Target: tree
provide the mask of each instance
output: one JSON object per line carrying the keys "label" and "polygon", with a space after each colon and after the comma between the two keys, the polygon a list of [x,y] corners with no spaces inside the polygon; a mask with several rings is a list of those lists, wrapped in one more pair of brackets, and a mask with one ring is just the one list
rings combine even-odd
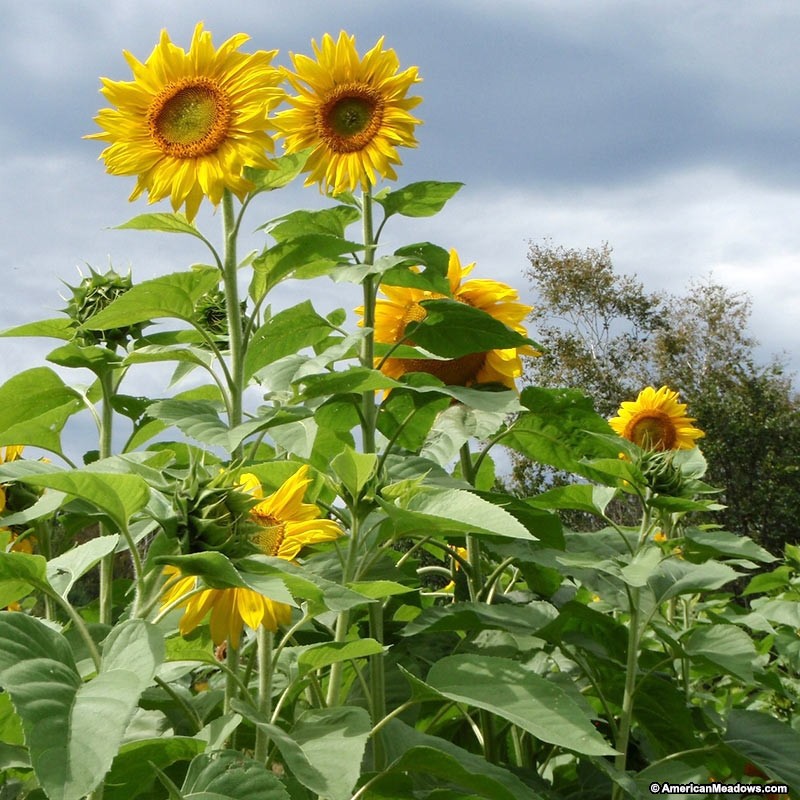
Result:
{"label": "tree", "polygon": [[[637,277],[615,274],[609,245],[580,251],[531,243],[526,274],[534,289],[533,334],[546,350],[542,357],[528,362],[525,380],[534,385],[579,387],[592,397],[599,414],[613,416],[622,400],[633,399],[645,385],[667,385],[678,390],[706,436],[700,443],[709,464],[708,481],[724,489],[720,500],[728,507],[714,519],[731,530],[747,534],[773,550],[782,550],[783,543],[800,541],[800,475],[800,402],[778,358],[765,365],[758,363],[753,352],[757,343],[748,331],[751,309],[751,299],[709,279],[692,283],[684,295],[647,291]],[[553,472],[518,456],[513,456],[513,488],[521,494],[532,494],[551,485],[572,481],[572,477]]]}

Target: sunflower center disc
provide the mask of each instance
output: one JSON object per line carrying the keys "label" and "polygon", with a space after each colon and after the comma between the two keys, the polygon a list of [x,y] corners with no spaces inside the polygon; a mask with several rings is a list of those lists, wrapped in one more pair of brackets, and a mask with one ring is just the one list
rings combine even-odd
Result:
{"label": "sunflower center disc", "polygon": [[207,155],[215,151],[228,135],[231,111],[227,96],[215,81],[205,78],[193,78],[170,84],[161,91],[152,102],[147,115],[148,127],[154,142],[165,154],[180,158],[191,158]]}
{"label": "sunflower center disc", "polygon": [[320,110],[317,125],[321,137],[334,152],[343,153],[355,152],[364,148],[374,137],[382,125],[384,102],[380,95],[369,86],[345,85],[337,88]]}
{"label": "sunflower center disc", "polygon": [[254,542],[264,554],[276,557],[285,536],[285,525],[271,516],[264,516],[254,513],[254,519],[262,528],[253,537]]}
{"label": "sunflower center disc", "polygon": [[644,449],[669,450],[674,448],[677,436],[674,425],[667,414],[657,410],[649,410],[638,413],[629,423],[626,437]]}

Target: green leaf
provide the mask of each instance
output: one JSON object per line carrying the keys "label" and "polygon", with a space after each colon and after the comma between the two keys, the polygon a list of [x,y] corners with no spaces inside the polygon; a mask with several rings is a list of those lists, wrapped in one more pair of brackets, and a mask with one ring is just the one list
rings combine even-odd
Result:
{"label": "green leaf", "polygon": [[532,340],[507,326],[486,312],[458,301],[449,299],[420,300],[426,314],[425,319],[406,325],[405,334],[411,342],[437,355],[449,358],[459,358],[466,355],[497,349],[515,348],[535,344]]}
{"label": "green leaf", "polygon": [[135,285],[87,321],[83,326],[91,330],[101,330],[127,326],[160,318],[173,318],[190,322],[195,318],[197,301],[205,294],[217,287],[221,279],[220,270],[210,267],[200,267],[188,272],[178,272],[152,279]]}
{"label": "green leaf", "polygon": [[655,594],[657,603],[661,603],[680,594],[693,594],[717,589],[740,575],[729,566],[713,561],[709,561],[702,564],[693,564],[682,559],[670,558],[662,561],[657,572],[648,581]]}
{"label": "green leaf", "polygon": [[132,800],[146,792],[151,792],[157,773],[152,767],[163,769],[179,761],[190,761],[205,750],[205,742],[194,738],[182,736],[170,736],[134,741],[122,746],[119,751],[106,778],[102,800]]}
{"label": "green leaf", "polygon": [[725,555],[740,558],[744,558],[763,563],[770,563],[776,560],[775,556],[748,537],[720,530],[702,530],[695,528],[688,528],[685,533],[687,551],[707,555]]}
{"label": "green leaf", "polygon": [[132,620],[121,624],[110,636],[105,648],[105,658],[99,675],[87,683],[82,682],[66,639],[37,619],[20,613],[0,613],[0,639],[5,643],[0,652],[0,683],[10,695],[23,724],[34,772],[50,800],[79,800],[96,787],[110,767],[128,723],[133,716],[142,689],[151,681],[163,649],[160,633],[143,620]]}
{"label": "green leaf", "polygon": [[153,402],[147,407],[147,415],[164,423],[178,427],[183,433],[199,442],[206,444],[217,445],[227,444],[229,429],[226,423],[220,418],[219,413],[221,406],[220,402],[209,400],[182,400],[169,398],[165,400]]}
{"label": "green leaf", "polygon": [[254,274],[250,289],[252,300],[259,301],[273,287],[290,276],[301,277],[312,277],[329,271],[345,260],[344,255],[363,250],[363,245],[345,240],[338,236],[330,234],[311,233],[297,236],[280,242],[262,252],[253,262]]}
{"label": "green leaf", "polygon": [[310,671],[318,670],[336,663],[383,653],[385,648],[380,642],[369,638],[364,638],[349,642],[332,642],[311,646],[301,652],[298,657],[298,665],[301,676]]}
{"label": "green leaf", "polygon": [[108,374],[121,365],[121,359],[119,355],[105,347],[95,346],[80,346],[72,342],[55,349],[47,355],[47,360],[59,366],[70,368],[86,368],[98,376]]}
{"label": "green leaf", "polygon": [[519,416],[511,425],[508,434],[503,437],[502,443],[538,462],[590,478],[596,478],[596,473],[582,459],[617,454],[611,452],[610,445],[591,433],[609,434],[611,430],[606,420],[595,412],[591,399],[577,390],[528,387],[521,394],[521,401],[528,410]]}
{"label": "green leaf", "polygon": [[104,557],[114,551],[121,537],[115,534],[97,537],[73,548],[47,562],[47,575],[48,581],[53,589],[65,599],[76,581],[90,570]]}
{"label": "green leaf", "polygon": [[254,334],[249,343],[245,359],[245,380],[249,380],[258,370],[280,358],[299,352],[303,348],[316,345],[324,340],[333,331],[330,322],[316,313],[310,301],[306,301],[280,312],[265,322]]}
{"label": "green leaf", "polygon": [[61,317],[24,324],[0,331],[0,337],[38,337],[59,339],[69,341],[74,337],[77,327],[75,321],[67,317]]}
{"label": "green leaf", "polygon": [[300,152],[281,156],[272,160],[275,167],[271,169],[265,169],[250,167],[244,167],[244,178],[254,184],[253,194],[265,191],[271,191],[285,186],[293,180],[303,169],[311,151],[310,148]]}
{"label": "green leaf", "polygon": [[537,507],[558,510],[567,509],[581,511],[602,516],[609,503],[615,496],[617,492],[616,488],[587,484],[572,484],[564,486],[558,486],[527,499],[528,503]]}
{"label": "green leaf", "polygon": [[238,751],[225,750],[198,755],[191,763],[180,791],[187,800],[291,800],[283,784],[265,765],[247,757]]}
{"label": "green leaf", "polygon": [[330,465],[333,471],[351,497],[356,498],[360,495],[361,491],[374,475],[377,465],[377,455],[367,453],[359,453],[350,447],[347,447],[333,458]]}
{"label": "green leaf", "polygon": [[55,453],[61,453],[60,434],[68,418],[83,406],[77,392],[66,386],[58,375],[47,367],[37,367],[15,375],[0,387],[0,445],[17,444],[36,446]]}
{"label": "green leaf", "polygon": [[684,643],[684,650],[691,658],[700,657],[750,685],[754,682],[753,665],[757,659],[757,651],[751,638],[740,628],[734,625],[717,624],[696,627]]}
{"label": "green leaf", "polygon": [[729,711],[727,730],[723,739],[727,745],[767,773],[772,780],[789,785],[791,792],[800,792],[800,763],[797,756],[800,751],[800,733],[772,716],[754,711],[734,710]]}
{"label": "green leaf", "polygon": [[464,183],[452,182],[423,181],[410,184],[376,199],[384,209],[386,217],[398,213],[404,216],[413,217],[423,217],[432,216],[439,212],[450,198],[462,187]]}
{"label": "green leaf", "polygon": [[[541,800],[545,796],[539,794],[509,771],[491,763],[443,738],[422,733],[394,718],[385,728],[384,744],[391,762],[385,784],[382,780],[380,786],[388,788],[395,786],[404,772],[423,775],[428,774],[450,782],[448,777],[440,775],[445,759],[433,761],[428,753],[418,762],[413,758],[414,752],[421,752],[422,748],[443,754],[448,759],[454,759],[459,766],[453,771],[465,784],[465,788],[479,791],[489,800]],[[398,800],[405,800],[413,795],[408,793],[399,795]],[[387,798],[395,797],[389,792]]]}
{"label": "green leaf", "polygon": [[344,236],[345,228],[360,219],[360,214],[358,210],[345,204],[332,207],[314,211],[304,210],[296,210],[269,222],[264,227],[273,237],[278,242],[291,240],[301,236],[317,234],[340,237]]}
{"label": "green leaf", "polygon": [[306,376],[297,380],[304,384],[303,396],[308,399],[328,395],[372,391],[397,387],[402,385],[394,380],[385,376],[380,371],[364,367],[352,367],[340,372],[329,372]]}
{"label": "green leaf", "polygon": [[489,605],[479,602],[459,602],[441,606],[436,606],[426,609],[403,629],[403,636],[448,631],[479,631],[487,629],[502,630],[515,634],[531,635],[536,633],[555,619],[558,613],[554,606],[545,602],[533,602],[526,605]]}
{"label": "green leaf", "polygon": [[176,213],[156,212],[139,215],[120,225],[116,226],[117,230],[131,229],[136,230],[148,230],[171,233],[181,233],[188,234],[205,241],[204,237],[194,225],[188,222],[185,216]]}
{"label": "green leaf", "polygon": [[516,662],[498,657],[471,655],[447,656],[436,662],[427,675],[425,682],[449,699],[485,709],[522,728],[541,740],[581,754],[603,756],[614,755],[615,751],[598,734],[586,714],[564,690]]}
{"label": "green leaf", "polygon": [[482,499],[471,492],[457,489],[443,489],[423,486],[403,499],[401,504],[396,500],[393,504],[379,498],[379,503],[395,524],[398,531],[417,531],[421,530],[460,533],[477,533],[524,539],[532,542],[536,538],[511,514],[499,507]]}
{"label": "green leaf", "polygon": [[749,582],[742,592],[742,595],[747,595],[768,592],[776,590],[783,590],[788,588],[794,569],[790,566],[785,564],[768,573],[761,573],[754,576]]}
{"label": "green leaf", "polygon": [[107,474],[89,471],[77,470],[29,475],[19,479],[32,485],[54,489],[89,502],[110,517],[113,522],[122,530],[127,529],[129,519],[146,505],[150,497],[150,489],[145,480],[138,475],[111,473]]}
{"label": "green leaf", "polygon": [[4,608],[29,594],[32,588],[39,587],[46,583],[46,560],[43,556],[11,551],[13,552],[0,552],[0,608]]}

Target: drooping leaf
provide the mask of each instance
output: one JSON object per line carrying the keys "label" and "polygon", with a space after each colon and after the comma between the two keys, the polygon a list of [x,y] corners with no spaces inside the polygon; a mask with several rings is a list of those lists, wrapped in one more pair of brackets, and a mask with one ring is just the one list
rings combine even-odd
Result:
{"label": "drooping leaf", "polygon": [[52,588],[62,596],[66,598],[76,581],[91,569],[104,557],[114,551],[119,541],[119,536],[114,534],[98,537],[72,548],[64,553],[51,559],[47,563],[47,578]]}
{"label": "drooping leaf", "polygon": [[32,589],[46,583],[46,561],[43,556],[11,551],[13,552],[0,552],[0,608],[4,608],[29,594]]}
{"label": "drooping leaf", "polygon": [[724,739],[726,744],[768,774],[774,781],[787,784],[792,792],[800,792],[800,762],[796,756],[800,751],[800,733],[785,723],[769,715],[755,711],[732,709],[728,715],[728,724]]}
{"label": "drooping leaf", "polygon": [[273,159],[274,168],[267,169],[244,167],[244,177],[256,186],[252,193],[275,190],[288,184],[301,172],[311,151],[310,149],[296,153],[288,154]]}
{"label": "drooping leaf", "polygon": [[197,228],[182,215],[177,213],[158,212],[139,215],[115,228],[119,230],[131,229],[136,230],[150,230],[159,232],[188,234],[200,239],[204,238]]}
{"label": "drooping leaf", "polygon": [[757,653],[754,643],[744,630],[734,625],[714,624],[695,627],[684,643],[685,652],[691,657],[703,659],[748,684],[754,683],[753,666],[757,658]]}
{"label": "drooping leaf", "polygon": [[462,187],[464,183],[454,182],[423,181],[414,183],[390,192],[382,197],[378,196],[375,200],[382,206],[387,217],[397,213],[410,217],[421,217],[432,216],[439,212],[450,198]]}
{"label": "drooping leaf", "polygon": [[240,751],[224,750],[198,755],[191,763],[180,791],[185,800],[291,800],[283,784],[265,765],[245,756]]}
{"label": "drooping leaf", "polygon": [[539,739],[578,753],[601,756],[614,755],[615,751],[600,736],[585,713],[568,694],[554,683],[537,675],[517,662],[492,656],[458,655],[446,657],[436,662],[427,675],[426,683],[449,699],[485,709],[520,727]]}
{"label": "drooping leaf", "polygon": [[459,602],[440,606],[436,606],[426,609],[404,628],[403,635],[410,636],[422,633],[430,633],[448,631],[478,631],[490,629],[507,631],[511,633],[533,635],[554,620],[558,613],[554,606],[545,602],[535,602],[524,605],[490,605],[480,602]]}
{"label": "drooping leaf", "polygon": [[394,502],[379,500],[381,506],[394,523],[399,532],[424,530],[454,533],[474,533],[516,538],[532,541],[536,538],[510,513],[470,492],[458,489],[443,489],[423,486]]}
{"label": "drooping leaf", "polygon": [[68,418],[82,407],[78,393],[66,386],[58,375],[47,367],[38,367],[27,370],[12,377],[0,387],[0,445],[15,445],[20,444],[40,447],[55,453],[61,453],[61,432]]}
{"label": "drooping leaf", "polygon": [[316,313],[310,301],[306,301],[284,310],[272,317],[254,333],[247,350],[244,369],[245,380],[249,380],[258,370],[282,357],[296,353],[303,348],[318,344],[330,334],[332,329],[329,321]]}
{"label": "drooping leaf", "polygon": [[535,344],[532,340],[510,328],[484,311],[452,299],[436,299],[419,301],[426,312],[424,319],[409,324],[404,331],[411,342],[437,355],[449,358],[455,358],[496,349],[516,348]]}
{"label": "drooping leaf", "polygon": [[76,330],[76,322],[67,316],[27,323],[0,331],[0,337],[38,337],[59,339],[69,341],[74,337]]}

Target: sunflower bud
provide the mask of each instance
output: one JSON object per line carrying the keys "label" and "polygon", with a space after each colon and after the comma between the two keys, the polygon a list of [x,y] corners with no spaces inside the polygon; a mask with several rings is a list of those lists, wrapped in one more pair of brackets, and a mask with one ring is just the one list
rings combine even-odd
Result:
{"label": "sunflower bud", "polygon": [[[90,274],[82,279],[77,286],[67,285],[72,293],[64,312],[81,326],[133,286],[130,275],[121,276],[112,269],[102,275],[89,266]],[[80,330],[75,337],[79,344],[86,346],[101,344],[112,349],[125,345],[129,340],[140,337],[142,324],[134,325],[100,331]]]}
{"label": "sunflower bud", "polygon": [[226,475],[222,472],[213,477],[201,472],[201,468],[193,467],[176,488],[173,506],[177,513],[178,519],[175,532],[184,553],[220,551],[230,558],[240,558],[259,551],[251,539],[259,527],[250,519],[250,510],[257,499],[229,485],[225,485]]}
{"label": "sunflower bud", "polygon": [[678,467],[673,464],[673,451],[647,451],[643,455],[639,465],[647,486],[656,494],[675,496],[681,496],[685,485],[684,477]]}
{"label": "sunflower bud", "polygon": [[[228,321],[226,299],[224,292],[217,288],[202,295],[196,303],[195,312],[196,323],[224,348],[228,346]],[[241,306],[243,329],[245,322],[246,302],[241,302]]]}

